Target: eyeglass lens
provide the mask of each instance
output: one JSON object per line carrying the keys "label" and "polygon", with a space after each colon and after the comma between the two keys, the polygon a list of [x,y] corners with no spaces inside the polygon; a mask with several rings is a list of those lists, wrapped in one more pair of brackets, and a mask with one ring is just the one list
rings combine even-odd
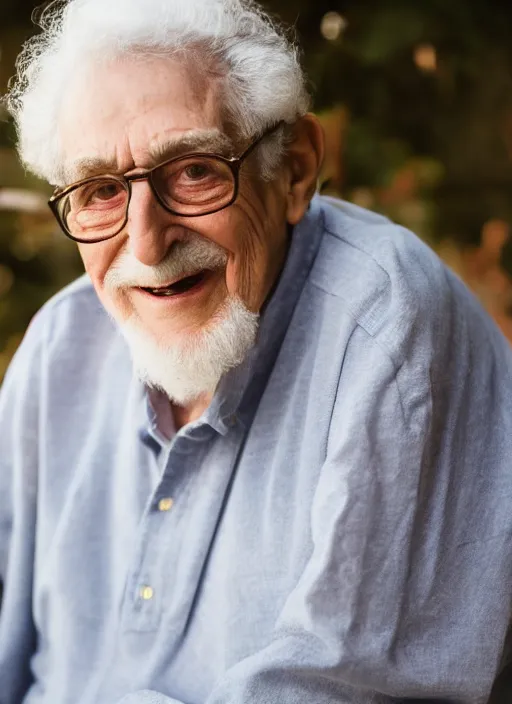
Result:
{"label": "eyeglass lens", "polygon": [[[232,200],[235,189],[235,178],[228,163],[215,157],[199,156],[189,156],[164,163],[150,174],[149,179],[162,205],[176,214],[187,216],[200,215],[215,211],[225,206]],[[59,202],[59,214],[66,229],[72,236],[82,240],[104,238],[114,235],[122,227],[126,217],[130,196],[129,186],[124,180],[110,177],[98,177],[78,186],[67,194]]]}

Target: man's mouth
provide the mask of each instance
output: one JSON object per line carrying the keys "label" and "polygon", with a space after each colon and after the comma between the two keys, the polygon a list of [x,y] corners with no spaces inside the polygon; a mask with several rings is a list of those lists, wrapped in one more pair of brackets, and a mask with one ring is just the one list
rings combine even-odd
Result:
{"label": "man's mouth", "polygon": [[199,286],[204,282],[208,275],[212,273],[211,271],[205,269],[182,278],[164,286],[158,287],[139,287],[144,291],[154,296],[163,297],[167,297],[174,296],[186,293]]}

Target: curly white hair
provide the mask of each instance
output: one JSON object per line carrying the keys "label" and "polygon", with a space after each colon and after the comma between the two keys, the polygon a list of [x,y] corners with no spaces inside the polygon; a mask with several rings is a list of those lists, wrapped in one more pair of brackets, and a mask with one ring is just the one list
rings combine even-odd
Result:
{"label": "curly white hair", "polygon": [[[284,29],[251,0],[107,0],[54,0],[42,12],[37,22],[43,30],[25,44],[17,64],[17,74],[11,82],[6,102],[17,126],[19,151],[22,161],[29,170],[55,184],[62,178],[62,156],[59,141],[59,112],[66,89],[78,69],[88,61],[105,61],[126,54],[162,54],[188,62],[204,71],[210,68],[220,80],[221,99],[227,124],[231,125],[237,137],[244,139],[256,135],[276,121],[291,123],[308,110],[310,99],[296,44]],[[263,175],[270,176],[282,153],[284,130],[259,149]]]}

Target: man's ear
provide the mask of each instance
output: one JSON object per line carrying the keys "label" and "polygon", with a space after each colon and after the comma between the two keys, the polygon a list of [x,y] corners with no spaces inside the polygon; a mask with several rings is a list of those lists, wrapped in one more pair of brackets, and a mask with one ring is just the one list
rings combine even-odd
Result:
{"label": "man's ear", "polygon": [[286,217],[289,224],[295,225],[302,219],[316,190],[317,181],[324,155],[324,136],[322,128],[317,118],[313,114],[308,113],[297,121],[294,126],[294,134],[293,141],[288,145],[286,160],[288,168],[287,198]]}

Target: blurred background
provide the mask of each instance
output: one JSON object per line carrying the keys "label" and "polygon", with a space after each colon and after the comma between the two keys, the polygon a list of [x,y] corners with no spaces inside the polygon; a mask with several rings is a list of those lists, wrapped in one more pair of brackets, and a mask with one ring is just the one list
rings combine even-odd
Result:
{"label": "blurred background", "polygon": [[[512,4],[490,0],[269,0],[265,4],[270,11],[296,27],[304,52],[304,61],[327,136],[327,157],[322,178],[322,190],[383,213],[418,233],[465,279],[512,343],[512,239],[510,235],[512,182]],[[82,271],[75,247],[57,229],[46,206],[49,188],[23,172],[15,155],[13,126],[0,106],[0,380],[33,314],[47,298]],[[29,0],[0,0],[0,92],[4,92],[22,42],[34,31],[30,16],[38,4]]]}

